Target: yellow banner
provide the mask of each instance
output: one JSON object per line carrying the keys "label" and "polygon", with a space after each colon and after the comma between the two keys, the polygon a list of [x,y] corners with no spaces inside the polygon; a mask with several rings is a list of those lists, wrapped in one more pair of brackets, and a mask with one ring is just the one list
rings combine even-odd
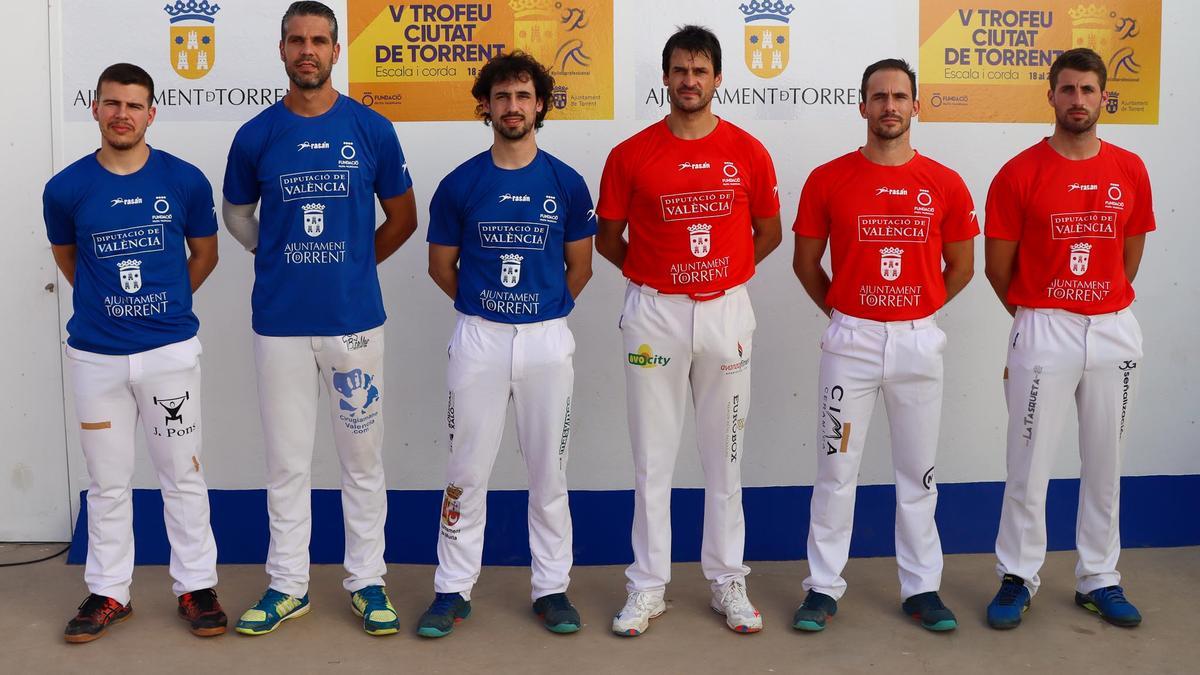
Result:
{"label": "yellow banner", "polygon": [[1096,51],[1106,61],[1108,101],[1102,123],[1158,124],[1161,47],[1161,0],[1115,0],[1083,3],[1058,0],[997,0],[991,3],[965,0],[920,0],[920,57],[919,82],[923,122],[1053,122],[1053,112],[1047,101],[1048,74],[1052,61],[1066,49],[1085,46]]}
{"label": "yellow banner", "polygon": [[555,80],[549,119],[613,119],[613,35],[612,0],[500,0],[496,2],[403,4],[379,0],[348,0],[350,95],[394,121],[476,120],[470,89],[479,69],[495,56],[518,49],[528,52],[549,69]]}

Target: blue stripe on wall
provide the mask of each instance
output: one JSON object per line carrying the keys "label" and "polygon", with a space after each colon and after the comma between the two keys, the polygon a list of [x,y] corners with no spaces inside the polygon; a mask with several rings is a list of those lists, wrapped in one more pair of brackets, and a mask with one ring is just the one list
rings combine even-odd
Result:
{"label": "blue stripe on wall", "polygon": [[[1121,535],[1123,547],[1162,547],[1200,544],[1200,475],[1123,477],[1122,481]],[[743,491],[747,527],[746,560],[792,560],[805,558],[811,486],[747,488]],[[629,536],[632,521],[633,491],[578,491],[569,494],[575,529],[575,563],[580,564],[625,564],[633,559]],[[945,553],[992,552],[998,524],[1003,482],[940,484],[937,520]],[[212,521],[221,563],[263,563],[269,546],[265,490],[211,490]],[[433,490],[389,491],[386,560],[393,563],[436,563],[436,544],[442,492]],[[483,558],[488,565],[529,565],[526,491],[492,491],[488,496],[488,517]],[[859,486],[851,551],[853,557],[894,556],[895,488],[888,486]],[[167,564],[169,555],[159,490],[134,490],[134,511],[137,564]],[[344,544],[340,495],[338,490],[313,490],[312,563],[342,563]],[[672,496],[673,560],[698,561],[702,529],[703,489],[675,489]],[[1079,482],[1075,479],[1051,480],[1048,497],[1048,540],[1050,550],[1072,550]],[[87,557],[86,499],[82,501],[68,562],[81,565]]]}

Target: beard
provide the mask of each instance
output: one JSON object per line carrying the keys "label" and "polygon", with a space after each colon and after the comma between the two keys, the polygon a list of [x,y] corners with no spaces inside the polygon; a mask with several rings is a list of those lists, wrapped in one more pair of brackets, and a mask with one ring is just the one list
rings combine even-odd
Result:
{"label": "beard", "polygon": [[911,123],[911,118],[907,119],[899,118],[900,122],[899,126],[889,127],[883,125],[883,120],[870,126],[870,131],[874,136],[883,140],[893,140],[902,136],[910,129]]}
{"label": "beard", "polygon": [[503,118],[493,119],[492,124],[493,128],[497,130],[500,135],[509,140],[519,140],[524,138],[534,129],[534,122],[530,120],[526,119],[522,116],[523,123],[516,127],[510,127],[504,124]]}
{"label": "beard", "polygon": [[715,90],[705,95],[704,91],[702,89],[688,91],[694,91],[698,94],[697,98],[690,102],[684,102],[675,90],[668,90],[668,97],[673,108],[682,112],[689,113],[697,112],[707,108],[713,97]]}
{"label": "beard", "polygon": [[321,88],[330,79],[332,68],[332,63],[323,67],[319,62],[312,62],[306,61],[303,63],[314,63],[316,66],[316,72],[309,74],[301,73],[295,65],[288,64],[285,69],[290,81],[300,89],[309,90],[313,90]]}
{"label": "beard", "polygon": [[1088,116],[1082,120],[1072,119],[1070,114],[1081,109],[1070,109],[1062,114],[1056,116],[1057,126],[1065,131],[1075,134],[1083,134],[1092,130],[1097,123],[1099,115],[1099,108],[1095,112],[1088,114]]}

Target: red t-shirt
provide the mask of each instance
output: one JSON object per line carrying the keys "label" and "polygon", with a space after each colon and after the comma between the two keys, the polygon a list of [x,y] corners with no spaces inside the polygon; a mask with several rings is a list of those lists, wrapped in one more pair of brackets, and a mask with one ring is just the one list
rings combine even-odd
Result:
{"label": "red t-shirt", "polygon": [[793,231],[800,236],[822,239],[829,237],[833,275],[826,303],[844,314],[879,321],[901,321],[926,317],[937,311],[947,300],[942,272],[942,243],[969,240],[979,233],[972,199],[961,177],[955,171],[919,154],[901,166],[876,165],[857,150],[814,169],[803,187]]}
{"label": "red t-shirt", "polygon": [[1096,156],[1082,161],[1064,158],[1044,140],[1011,159],[994,178],[987,197],[985,237],[1019,242],[1013,276],[1006,298],[1013,305],[1037,308],[1057,308],[1088,315],[1115,312],[1128,306],[1134,300],[1134,290],[1126,276],[1124,265],[1124,238],[1155,230],[1150,182],[1144,164],[1137,155],[1105,142]]}
{"label": "red t-shirt", "polygon": [[629,245],[622,272],[632,281],[669,293],[705,294],[721,291],[746,282],[755,273],[751,218],[765,218],[779,214],[776,174],[769,154],[759,141],[729,122],[720,119],[715,130],[701,139],[685,140],[675,137],[663,120],[647,128],[615,147],[608,157],[601,180],[597,215],[603,219],[629,222]]}

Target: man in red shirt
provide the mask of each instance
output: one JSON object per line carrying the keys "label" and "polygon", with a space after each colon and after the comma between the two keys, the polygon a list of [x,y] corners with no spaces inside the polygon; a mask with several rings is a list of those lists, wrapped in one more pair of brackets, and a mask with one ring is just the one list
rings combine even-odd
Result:
{"label": "man in red shirt", "polygon": [[746,597],[740,467],[749,405],[751,352],[755,318],[745,286],[757,264],[779,244],[781,235],[775,170],[769,155],[759,141],[711,112],[711,100],[721,81],[721,47],[715,36],[705,28],[685,25],[668,40],[662,52],[663,83],[671,101],[670,115],[617,146],[610,154],[601,181],[596,249],[629,278],[620,327],[623,335],[629,427],[636,471],[635,504],[632,541],[635,560],[627,570],[627,603],[612,621],[615,634],[639,636],[666,607],[663,597],[670,575],[670,506],[671,486],[690,382],[705,481],[704,531],[700,565],[713,586],[712,606],[735,632],[756,632],[763,627],[760,615]]}
{"label": "man in red shirt", "polygon": [[1081,475],[1077,528],[1076,602],[1118,626],[1137,626],[1142,618],[1118,585],[1120,457],[1136,392],[1142,345],[1141,330],[1129,307],[1135,297],[1132,284],[1142,256],[1145,233],[1155,229],[1150,182],[1139,156],[1098,139],[1095,125],[1107,99],[1105,62],[1091,49],[1073,49],[1063,53],[1050,67],[1048,99],[1057,116],[1054,133],[1010,160],[992,182],[987,201],[985,273],[1005,307],[1015,318],[1008,344],[1005,387],[1009,414],[1007,437],[1007,479],[996,547],[1001,588],[988,608],[988,622],[994,628],[1015,628],[1040,583],[1038,573],[1046,552],[1045,503],[1053,456],[1073,403],[1078,410]]}
{"label": "man in red shirt", "polygon": [[[794,271],[812,300],[832,319],[822,338],[818,391],[819,407],[818,462],[807,548],[810,576],[802,583],[808,595],[794,616],[794,629],[822,631],[847,587],[841,573],[848,559],[859,466],[877,396],[882,392],[889,419],[896,487],[896,543],[903,609],[929,630],[946,631],[958,625],[939,597],[943,555],[934,517],[938,495],[933,476],[941,413],[945,336],[932,315],[970,281],[973,269],[973,239],[979,231],[970,194],[959,174],[916,152],[910,144],[910,120],[919,112],[915,74],[905,60],[887,59],[868,66],[862,78],[860,113],[867,122],[867,144],[812,171],[802,191],[795,225]],[[820,264],[828,242],[831,248],[832,280]]]}

